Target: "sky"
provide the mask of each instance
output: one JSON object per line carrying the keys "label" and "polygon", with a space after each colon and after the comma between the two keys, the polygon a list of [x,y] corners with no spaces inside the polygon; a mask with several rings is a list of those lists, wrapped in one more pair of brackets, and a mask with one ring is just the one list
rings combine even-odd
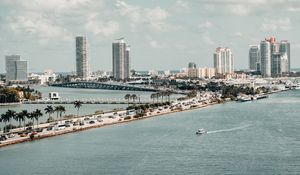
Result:
{"label": "sky", "polygon": [[5,55],[18,54],[24,59],[28,61],[29,72],[41,72],[47,69],[51,69],[58,72],[64,72],[75,71],[75,36],[82,35],[87,36],[89,47],[89,64],[92,71],[101,70],[112,71],[112,43],[116,38],[124,37],[126,43],[131,45],[131,68],[137,70],[176,70],[187,66],[189,62],[195,62],[198,67],[212,67],[215,48],[222,46],[231,48],[234,58],[234,69],[248,69],[248,55],[249,45],[257,44],[266,37],[274,36],[278,40],[288,40],[291,44],[291,68],[300,68],[300,0],[294,0],[173,0],[150,0],[146,1],[136,0],[0,0],[0,58],[0,72],[5,73]]}

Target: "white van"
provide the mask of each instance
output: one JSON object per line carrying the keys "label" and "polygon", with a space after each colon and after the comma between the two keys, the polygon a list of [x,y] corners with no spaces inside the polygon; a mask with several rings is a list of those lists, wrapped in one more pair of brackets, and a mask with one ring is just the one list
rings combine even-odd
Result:
{"label": "white van", "polygon": [[66,126],[65,124],[59,124],[61,125],[56,125],[54,126],[54,130],[63,130],[67,127]]}

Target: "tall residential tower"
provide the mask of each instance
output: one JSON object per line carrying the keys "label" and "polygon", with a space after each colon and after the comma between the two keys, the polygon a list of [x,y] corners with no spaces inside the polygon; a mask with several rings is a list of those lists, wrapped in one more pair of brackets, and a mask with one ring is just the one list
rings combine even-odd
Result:
{"label": "tall residential tower", "polygon": [[255,45],[251,45],[253,46],[250,46],[249,53],[249,70],[254,71],[260,71],[260,50],[259,46]]}
{"label": "tall residential tower", "polygon": [[234,72],[233,63],[233,56],[231,50],[229,48],[219,47],[217,47],[215,52],[214,55],[214,64],[215,72],[219,74],[223,74],[232,73]]}
{"label": "tall residential tower", "polygon": [[76,39],[76,75],[81,78],[84,79],[85,79],[89,76],[88,61],[87,44],[87,40],[85,36],[77,36]]}
{"label": "tall residential tower", "polygon": [[270,77],[271,75],[271,43],[268,41],[261,41],[260,45],[261,57],[261,75],[264,77]]}
{"label": "tall residential tower", "polygon": [[118,80],[125,80],[129,78],[130,76],[130,47],[125,45],[127,44],[124,42],[124,38],[121,38],[116,40],[115,41],[112,45],[113,69],[113,75],[114,79]]}
{"label": "tall residential tower", "polygon": [[282,63],[284,67],[285,68],[281,71],[284,72],[291,72],[291,67],[290,62],[291,64],[290,55],[290,43],[286,40],[282,40],[279,44],[279,52],[283,60],[281,60],[285,63]]}

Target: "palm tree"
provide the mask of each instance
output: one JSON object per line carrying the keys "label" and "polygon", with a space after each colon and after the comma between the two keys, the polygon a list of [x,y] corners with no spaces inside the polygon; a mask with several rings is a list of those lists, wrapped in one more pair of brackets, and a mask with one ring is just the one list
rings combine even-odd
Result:
{"label": "palm tree", "polygon": [[129,105],[129,101],[131,97],[131,95],[130,94],[126,94],[124,97],[126,101],[127,100],[128,105]]}
{"label": "palm tree", "polygon": [[[15,119],[16,113],[14,110],[8,110],[6,113],[7,117],[8,116],[10,124],[10,127],[13,125],[11,125],[11,121],[14,117]],[[11,129],[12,128],[10,128],[10,129]]]}
{"label": "palm tree", "polygon": [[58,105],[60,116],[60,121],[62,118],[62,113],[65,113],[66,111],[65,107],[61,105],[59,107]]}
{"label": "palm tree", "polygon": [[58,119],[58,118],[60,110],[59,106],[55,106],[54,109],[54,110],[57,114],[57,121]]}
{"label": "palm tree", "polygon": [[162,102],[163,104],[165,93],[166,95],[165,91],[161,91],[160,93],[159,91],[161,98],[162,96]]}
{"label": "palm tree", "polygon": [[33,116],[35,120],[36,118],[37,124],[37,129],[38,127],[38,119],[43,116],[43,114],[40,109],[35,109],[37,110],[33,111]]}
{"label": "palm tree", "polygon": [[23,123],[24,121],[23,126],[24,124],[24,129],[25,131],[26,123],[25,125],[26,118],[29,118],[30,112],[29,114],[27,110],[22,110],[20,113],[22,114],[24,118]]}
{"label": "palm tree", "polygon": [[150,97],[153,101],[154,104],[154,100],[156,97],[156,93],[152,93],[150,96]]}
{"label": "palm tree", "polygon": [[82,102],[78,100],[77,102],[77,99],[74,103],[74,107],[77,108],[77,116],[79,116],[79,110],[83,103],[84,102]]}
{"label": "palm tree", "polygon": [[157,92],[156,94],[157,102],[158,104],[158,101],[161,95],[160,92]]}
{"label": "palm tree", "polygon": [[33,112],[29,113],[29,114],[27,118],[31,120],[32,120],[32,125],[34,129],[34,122],[35,116],[34,112]]}
{"label": "palm tree", "polygon": [[170,97],[172,94],[173,93],[169,90],[166,91],[166,95],[168,98],[168,102],[170,102]]}
{"label": "palm tree", "polygon": [[1,122],[4,122],[5,124],[5,128],[4,126],[5,130],[3,132],[7,131],[7,126],[6,128],[7,125],[6,124],[9,120],[9,116],[5,113],[3,114],[1,114],[1,120],[0,118]]}
{"label": "palm tree", "polygon": [[25,116],[21,113],[23,112],[19,112],[18,114],[17,112],[14,119],[19,122],[19,127],[21,127],[21,122],[24,121]]}
{"label": "palm tree", "polygon": [[135,103],[136,98],[137,100],[137,95],[136,94],[132,94],[131,97],[133,99],[133,103]]}
{"label": "palm tree", "polygon": [[45,113],[45,114],[49,114],[49,116],[50,118],[52,113],[53,114],[55,112],[52,106],[50,105],[49,105],[44,109]]}

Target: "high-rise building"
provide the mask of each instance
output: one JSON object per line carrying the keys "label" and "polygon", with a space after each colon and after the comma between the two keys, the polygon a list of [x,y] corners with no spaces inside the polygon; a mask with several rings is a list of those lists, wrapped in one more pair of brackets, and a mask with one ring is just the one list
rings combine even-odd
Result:
{"label": "high-rise building", "polygon": [[20,55],[12,55],[4,57],[6,58],[6,83],[8,83],[11,81],[26,81],[28,80],[27,73],[27,61],[23,60],[21,60]]}
{"label": "high-rise building", "polygon": [[188,65],[189,70],[191,67],[192,69],[197,67],[195,63],[194,62],[190,62]]}
{"label": "high-rise building", "polygon": [[284,65],[285,69],[286,67],[288,68],[282,71],[285,72],[290,72],[291,70],[290,62],[291,64],[290,55],[290,43],[286,40],[284,40],[280,42],[279,46],[279,50],[280,54],[286,58],[288,60],[284,60],[284,62],[288,61],[287,62],[286,64],[288,65]]}
{"label": "high-rise building", "polygon": [[281,72],[281,58],[280,53],[276,52],[278,53],[274,53],[272,54],[271,65],[271,73],[272,77],[275,77],[280,76]]}
{"label": "high-rise building", "polygon": [[251,45],[253,46],[250,46],[249,53],[249,70],[254,71],[260,71],[260,50],[259,46],[255,45]]}
{"label": "high-rise building", "polygon": [[[264,77],[268,77],[272,76],[275,77],[283,75],[281,74],[283,73],[290,72],[290,44],[288,41],[284,40],[279,43],[277,42],[275,37],[271,37],[267,39],[267,38],[263,41],[261,41],[259,49],[260,49],[260,66],[261,70],[260,71],[262,76]],[[250,47],[249,56],[249,65],[250,69],[253,68],[254,61],[255,60],[250,58],[252,53],[255,55],[255,49],[251,53],[251,49]]]}
{"label": "high-rise building", "polygon": [[199,68],[198,71],[198,77],[201,78],[213,78],[211,77],[215,76],[215,68],[209,68],[205,67],[203,68]]}
{"label": "high-rise building", "polygon": [[270,77],[271,75],[271,45],[269,41],[261,41],[260,43],[260,47],[261,63],[261,71],[260,71],[262,76],[265,77]]}
{"label": "high-rise building", "polygon": [[128,78],[130,77],[130,45],[128,45],[127,47],[126,45],[126,50],[124,64],[125,77]]}
{"label": "high-rise building", "polygon": [[214,55],[214,64],[215,72],[219,74],[223,74],[232,73],[234,72],[233,63],[233,56],[231,50],[229,48],[219,47],[217,47],[215,52]]}
{"label": "high-rise building", "polygon": [[89,75],[88,61],[87,44],[87,40],[85,36],[77,36],[76,39],[76,75],[81,78],[84,79],[86,79]]}
{"label": "high-rise building", "polygon": [[113,75],[114,79],[119,80],[125,80],[129,78],[130,76],[130,47],[126,47],[126,43],[124,42],[124,38],[122,38],[115,40],[115,41],[112,45],[113,64]]}
{"label": "high-rise building", "polygon": [[196,64],[194,62],[190,62],[188,65],[188,77],[192,78],[196,78],[198,75],[197,70],[198,72]]}

